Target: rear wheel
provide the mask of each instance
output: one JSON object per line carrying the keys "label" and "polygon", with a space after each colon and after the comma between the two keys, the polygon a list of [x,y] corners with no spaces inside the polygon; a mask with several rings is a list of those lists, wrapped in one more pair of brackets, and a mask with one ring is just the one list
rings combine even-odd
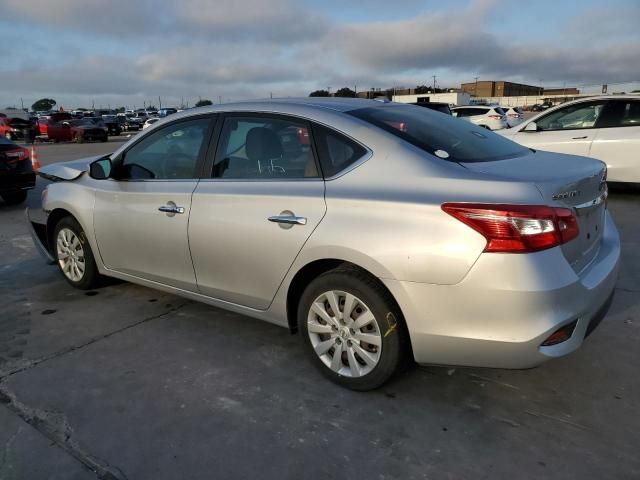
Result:
{"label": "rear wheel", "polygon": [[355,390],[364,391],[377,388],[386,382],[397,370],[408,353],[405,329],[401,313],[388,292],[375,280],[358,270],[350,268],[339,268],[323,274],[310,283],[302,295],[298,309],[298,324],[307,352],[315,366],[328,378],[339,385]]}
{"label": "rear wheel", "polygon": [[27,190],[22,191],[6,193],[2,193],[1,195],[4,201],[8,205],[16,205],[21,203],[25,201],[27,197]]}
{"label": "rear wheel", "polygon": [[58,266],[65,278],[70,284],[79,289],[90,289],[94,287],[98,284],[100,277],[91,248],[86,238],[84,231],[78,222],[71,217],[63,217],[56,225],[53,238],[53,249]]}

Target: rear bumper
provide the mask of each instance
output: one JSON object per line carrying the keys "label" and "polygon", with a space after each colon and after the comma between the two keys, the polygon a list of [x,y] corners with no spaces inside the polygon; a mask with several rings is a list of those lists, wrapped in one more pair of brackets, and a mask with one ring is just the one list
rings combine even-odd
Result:
{"label": "rear bumper", "polygon": [[35,172],[31,171],[28,171],[19,173],[7,172],[0,172],[0,192],[17,192],[34,188],[36,180]]}
{"label": "rear bumper", "polygon": [[52,255],[49,249],[48,235],[47,232],[46,219],[42,220],[43,214],[41,216],[32,214],[32,210],[25,208],[25,215],[29,232],[38,251],[48,264],[54,264],[55,260]]}
{"label": "rear bumper", "polygon": [[[605,230],[598,255],[580,274],[576,274],[564,258],[559,247],[528,255],[483,254],[462,282],[455,285],[439,285],[383,280],[403,310],[409,331],[415,359],[417,363],[505,368],[530,368],[556,357],[567,355],[580,347],[586,336],[599,324],[610,306],[617,278],[620,254],[619,235],[608,212]],[[575,329],[568,340],[553,346],[540,346],[550,335],[560,328],[577,320]]]}

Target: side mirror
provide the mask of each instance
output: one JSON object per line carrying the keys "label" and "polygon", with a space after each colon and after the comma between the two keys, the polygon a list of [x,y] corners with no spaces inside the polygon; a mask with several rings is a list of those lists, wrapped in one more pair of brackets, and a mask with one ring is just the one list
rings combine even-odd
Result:
{"label": "side mirror", "polygon": [[106,157],[95,161],[90,164],[89,173],[90,177],[97,180],[102,180],[107,179],[111,176],[112,164],[110,158]]}
{"label": "side mirror", "polygon": [[528,132],[536,132],[538,131],[538,127],[536,123],[537,122],[531,122],[527,124],[523,130],[523,131]]}

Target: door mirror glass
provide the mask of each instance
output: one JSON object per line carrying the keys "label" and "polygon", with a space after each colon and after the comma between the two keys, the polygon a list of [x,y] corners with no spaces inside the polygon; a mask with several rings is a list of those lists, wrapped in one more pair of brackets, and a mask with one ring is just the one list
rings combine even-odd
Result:
{"label": "door mirror glass", "polygon": [[536,123],[537,122],[531,122],[527,124],[523,130],[527,132],[536,132],[538,131],[538,127]]}
{"label": "door mirror glass", "polygon": [[95,179],[100,180],[106,179],[110,177],[112,168],[112,164],[110,158],[106,157],[95,161],[90,164],[89,174],[91,178]]}

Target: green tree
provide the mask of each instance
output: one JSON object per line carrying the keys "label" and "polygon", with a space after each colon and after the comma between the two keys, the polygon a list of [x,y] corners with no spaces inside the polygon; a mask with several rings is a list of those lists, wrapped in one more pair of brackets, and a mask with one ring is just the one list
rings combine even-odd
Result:
{"label": "green tree", "polygon": [[37,111],[48,111],[52,109],[56,104],[56,102],[54,99],[42,98],[34,103],[33,105],[32,103],[32,110]]}
{"label": "green tree", "polygon": [[430,92],[431,88],[425,85],[420,85],[415,88],[415,94],[425,94]]}
{"label": "green tree", "polygon": [[311,97],[329,97],[329,92],[326,90],[317,90],[312,92],[308,95]]}
{"label": "green tree", "polygon": [[356,92],[347,87],[343,87],[336,91],[335,96],[338,97],[344,97],[355,98],[356,96]]}
{"label": "green tree", "polygon": [[125,111],[125,107],[117,107],[115,110],[116,113],[124,113]]}
{"label": "green tree", "polygon": [[195,107],[201,107],[211,105],[214,103],[210,100],[206,99],[200,99],[197,103],[196,101]]}

